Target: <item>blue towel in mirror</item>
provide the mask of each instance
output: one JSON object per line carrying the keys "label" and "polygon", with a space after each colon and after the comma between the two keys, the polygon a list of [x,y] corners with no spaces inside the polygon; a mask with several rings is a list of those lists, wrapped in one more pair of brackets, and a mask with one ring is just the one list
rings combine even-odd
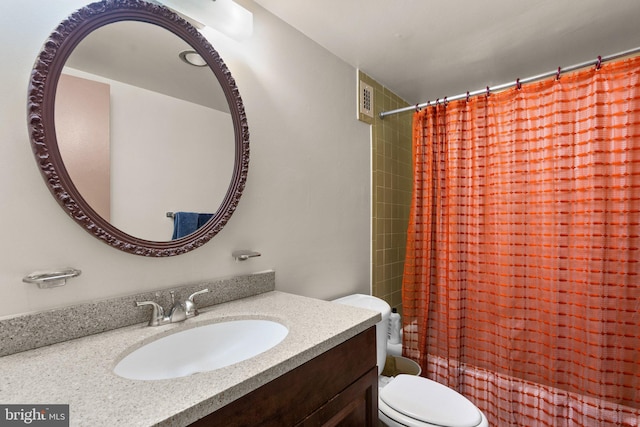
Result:
{"label": "blue towel in mirror", "polygon": [[198,221],[197,227],[199,228],[208,222],[213,216],[213,214],[205,213],[201,213],[199,214],[198,215]]}
{"label": "blue towel in mirror", "polygon": [[213,214],[189,212],[174,212],[174,228],[172,240],[180,239],[191,234],[197,230],[208,221],[212,218]]}

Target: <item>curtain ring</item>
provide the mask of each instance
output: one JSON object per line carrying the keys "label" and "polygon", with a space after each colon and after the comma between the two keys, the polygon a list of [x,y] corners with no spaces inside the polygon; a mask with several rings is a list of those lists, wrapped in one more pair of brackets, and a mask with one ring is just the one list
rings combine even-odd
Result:
{"label": "curtain ring", "polygon": [[466,102],[469,102],[470,98],[470,94],[468,90],[466,93]]}
{"label": "curtain ring", "polygon": [[446,107],[448,103],[447,98],[446,96],[443,101],[443,105]]}
{"label": "curtain ring", "polygon": [[601,68],[602,62],[602,57],[599,55],[598,55],[596,64],[596,68],[594,69],[599,70]]}
{"label": "curtain ring", "polygon": [[490,96],[490,87],[488,86],[486,86],[486,95],[487,97]]}
{"label": "curtain ring", "polygon": [[519,78],[517,78],[516,81],[516,86],[517,90],[520,90],[522,87],[522,85]]}
{"label": "curtain ring", "polygon": [[556,74],[556,80],[559,80],[560,78],[561,71],[561,67],[558,67]]}
{"label": "curtain ring", "polygon": [[437,98],[435,102],[436,107],[439,103],[439,98]]}
{"label": "curtain ring", "polygon": [[420,112],[419,104],[416,104],[415,106],[415,110],[416,112]]}

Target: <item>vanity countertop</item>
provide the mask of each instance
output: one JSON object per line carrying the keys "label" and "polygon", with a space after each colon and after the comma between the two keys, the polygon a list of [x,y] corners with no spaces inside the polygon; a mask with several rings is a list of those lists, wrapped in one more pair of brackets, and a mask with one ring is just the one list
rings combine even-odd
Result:
{"label": "vanity countertop", "polygon": [[[184,426],[212,412],[308,361],[374,325],[381,318],[378,313],[371,311],[275,291],[206,308],[199,315],[184,322],[157,327],[149,327],[143,323],[11,355],[0,358],[0,404],[69,404],[70,425],[75,426]],[[275,347],[255,357],[225,368],[170,380],[142,381],[121,378],[113,373],[113,368],[122,357],[140,346],[161,336],[199,325],[242,318],[268,319],[277,321],[290,328],[287,338]]]}

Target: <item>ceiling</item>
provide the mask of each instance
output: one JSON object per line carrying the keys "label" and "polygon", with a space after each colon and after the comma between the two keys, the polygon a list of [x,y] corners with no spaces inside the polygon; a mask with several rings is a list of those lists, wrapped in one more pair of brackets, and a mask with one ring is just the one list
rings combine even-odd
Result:
{"label": "ceiling", "polygon": [[103,26],[88,34],[74,50],[65,65],[71,68],[191,102],[224,112],[229,112],[229,106],[221,87],[212,71],[207,67],[195,67],[187,64],[179,59],[180,52],[193,50],[191,46],[171,32],[152,24],[133,21],[120,21]]}
{"label": "ceiling", "polygon": [[640,46],[640,0],[347,0],[253,0],[257,3],[348,63],[366,73],[410,103],[415,104],[464,93],[555,70],[559,67],[580,63]]}

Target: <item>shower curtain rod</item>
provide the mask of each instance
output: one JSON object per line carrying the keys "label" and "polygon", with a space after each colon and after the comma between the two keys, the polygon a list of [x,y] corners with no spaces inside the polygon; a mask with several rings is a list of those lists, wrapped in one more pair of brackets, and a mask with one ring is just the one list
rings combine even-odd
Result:
{"label": "shower curtain rod", "polygon": [[[488,86],[484,89],[474,91],[450,97],[446,97],[441,100],[436,100],[435,103],[441,102],[452,101],[506,89],[513,86],[518,86],[522,84],[540,80],[553,76],[559,77],[561,73],[571,72],[583,68],[594,65],[600,66],[601,63],[622,57],[640,53],[640,46],[632,49],[604,57],[598,56],[597,59],[569,66],[564,68],[558,67],[557,70],[544,73],[491,87]],[[383,120],[386,116],[408,111],[415,111],[430,105],[433,101],[428,101],[424,103],[379,113],[379,117]]]}

